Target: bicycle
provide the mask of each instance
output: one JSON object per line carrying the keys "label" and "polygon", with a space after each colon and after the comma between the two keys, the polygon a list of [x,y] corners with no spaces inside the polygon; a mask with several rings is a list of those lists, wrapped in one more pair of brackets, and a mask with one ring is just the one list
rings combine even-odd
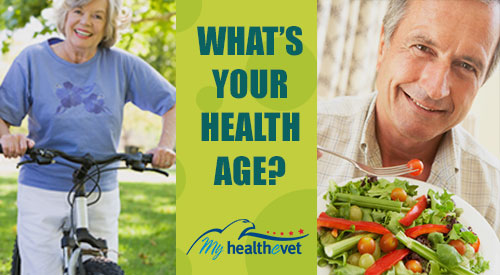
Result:
{"label": "bicycle", "polygon": [[[17,167],[29,163],[35,163],[39,165],[47,165],[58,162],[54,158],[59,157],[81,166],[73,168],[73,186],[68,193],[67,200],[71,207],[69,218],[63,224],[63,235],[61,239],[61,246],[63,253],[63,275],[120,275],[124,273],[120,266],[107,258],[108,249],[106,240],[92,236],[88,229],[88,222],[87,207],[95,203],[100,199],[101,191],[99,183],[101,173],[119,169],[131,169],[139,172],[150,171],[160,173],[168,177],[168,173],[159,169],[145,167],[152,162],[153,155],[139,152],[113,154],[101,160],[95,160],[91,155],[87,154],[82,157],[70,156],[63,152],[56,150],[37,148],[33,148],[26,151],[27,160],[18,163]],[[21,270],[21,260],[16,238],[13,251],[11,275],[19,275]],[[118,161],[124,161],[127,167],[120,167],[104,168],[110,164]],[[94,187],[87,193],[85,189],[85,183],[90,180],[94,181]],[[87,204],[87,197],[97,190],[97,199]],[[86,260],[82,260],[84,255],[93,256]],[[90,248],[82,247],[85,242]],[[0,154],[4,152],[0,144]]]}

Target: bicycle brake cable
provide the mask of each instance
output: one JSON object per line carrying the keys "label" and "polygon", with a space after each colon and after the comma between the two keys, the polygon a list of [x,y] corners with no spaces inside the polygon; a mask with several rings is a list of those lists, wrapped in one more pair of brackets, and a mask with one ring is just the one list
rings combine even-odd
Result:
{"label": "bicycle brake cable", "polygon": [[87,178],[82,182],[86,183],[89,179],[93,181],[94,183],[94,187],[84,196],[87,198],[91,197],[90,196],[95,190],[97,187],[98,193],[97,198],[92,202],[91,203],[87,203],[87,207],[88,206],[92,205],[98,202],[101,197],[102,190],[99,184],[101,177],[101,173],[100,166],[96,163],[94,161],[93,166],[94,164],[96,168],[96,172],[94,172],[97,176],[97,180],[92,176],[87,175]]}
{"label": "bicycle brake cable", "polygon": [[[127,167],[116,167],[112,168],[109,168],[101,170],[100,171],[101,173],[106,172],[117,170],[126,169],[130,169]],[[94,172],[87,177],[94,177],[96,174],[96,172]]]}

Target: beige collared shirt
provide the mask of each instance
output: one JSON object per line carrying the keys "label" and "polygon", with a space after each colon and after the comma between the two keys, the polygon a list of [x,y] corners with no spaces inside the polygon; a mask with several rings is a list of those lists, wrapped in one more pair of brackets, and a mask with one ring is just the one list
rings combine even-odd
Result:
{"label": "beige collared shirt", "polygon": [[[446,188],[450,192],[461,197],[476,209],[491,224],[500,239],[500,161],[484,149],[460,126],[457,126],[447,132],[439,148],[427,182],[442,188]],[[318,104],[318,132],[317,141],[319,145],[353,159],[374,167],[382,167],[382,161],[379,146],[375,134],[375,93],[352,97],[341,97]],[[330,180],[340,183],[365,174],[346,161],[325,153],[318,161],[317,171],[318,195],[326,191]]]}

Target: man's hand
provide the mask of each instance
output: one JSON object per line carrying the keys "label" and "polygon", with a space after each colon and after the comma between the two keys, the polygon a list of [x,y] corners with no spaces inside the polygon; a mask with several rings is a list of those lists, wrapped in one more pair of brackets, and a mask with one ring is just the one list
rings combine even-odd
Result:
{"label": "man's hand", "polygon": [[320,150],[317,149],[317,159],[319,159],[323,154]]}
{"label": "man's hand", "polygon": [[25,154],[25,153],[28,148],[34,148],[35,142],[24,135],[20,134],[6,134],[1,136],[0,143],[2,146],[4,156],[8,158],[14,158],[19,157]]}
{"label": "man's hand", "polygon": [[155,168],[168,168],[172,166],[175,163],[176,159],[176,153],[171,149],[166,147],[162,147],[160,146],[155,148],[148,151],[147,153],[150,154],[154,154],[153,159],[152,166]]}

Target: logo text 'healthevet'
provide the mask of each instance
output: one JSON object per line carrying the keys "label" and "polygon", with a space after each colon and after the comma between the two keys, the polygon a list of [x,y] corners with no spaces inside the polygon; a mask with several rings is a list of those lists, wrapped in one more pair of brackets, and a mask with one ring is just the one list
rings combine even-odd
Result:
{"label": "logo text 'healthevet'", "polygon": [[[296,237],[277,237],[275,232],[271,235],[254,232],[255,225],[247,219],[239,219],[232,222],[222,229],[216,228],[208,230],[197,238],[193,243],[186,254],[187,256],[195,245],[200,246],[198,254],[211,256],[212,261],[218,259],[224,251],[229,255],[295,255],[302,254],[302,245],[298,240],[307,237],[308,234],[303,235],[303,229],[298,230],[300,236]],[[242,237],[248,237],[259,239],[254,241],[250,244],[243,244],[226,239],[234,239],[234,235],[225,233],[229,231],[233,232],[236,227],[236,232],[240,232],[237,241],[240,241]],[[294,234],[291,230],[288,235],[292,236]],[[282,231],[281,236],[285,235]]]}

